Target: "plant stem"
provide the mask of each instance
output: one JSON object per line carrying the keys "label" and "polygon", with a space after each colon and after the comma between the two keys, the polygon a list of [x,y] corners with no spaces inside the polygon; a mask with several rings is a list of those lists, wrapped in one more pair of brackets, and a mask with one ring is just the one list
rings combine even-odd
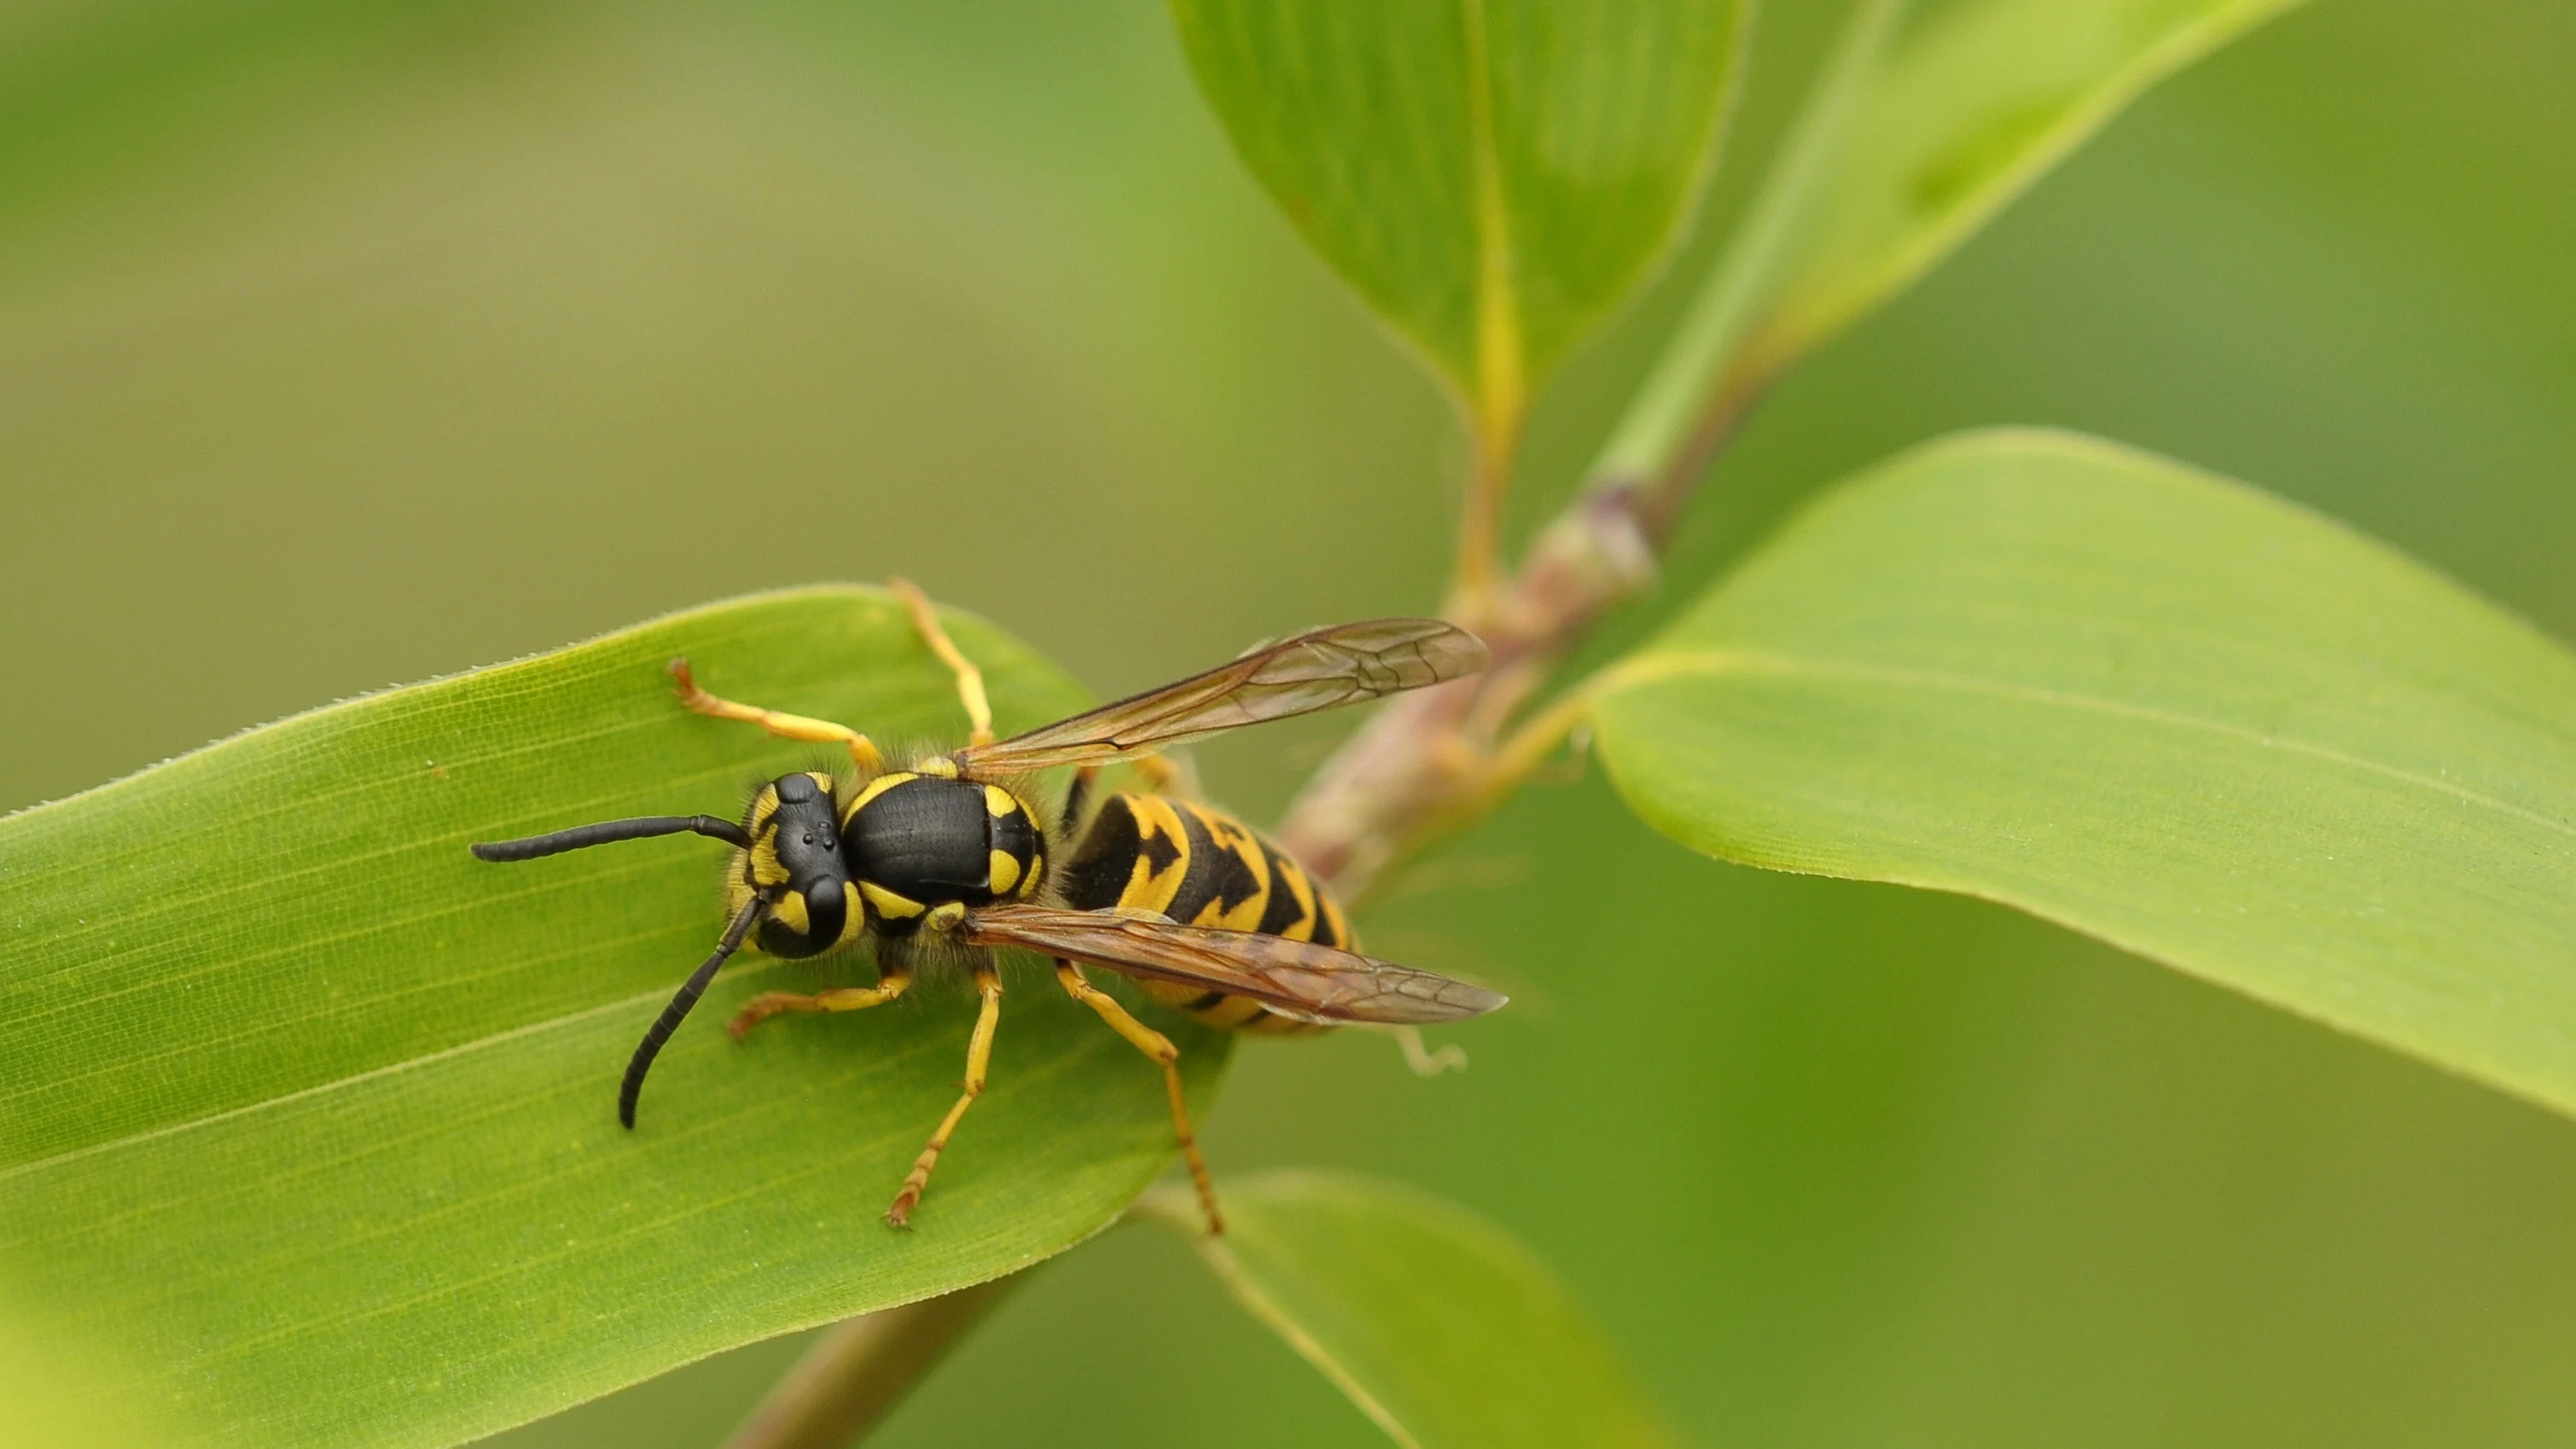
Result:
{"label": "plant stem", "polygon": [[833,1326],[769,1393],[726,1443],[725,1449],[839,1449],[860,1439],[903,1399],[917,1381],[1029,1274],[1023,1271],[941,1296],[847,1319]]}
{"label": "plant stem", "polygon": [[[1612,608],[1650,586],[1674,525],[1751,404],[1815,337],[1774,335],[1785,261],[1811,223],[1817,195],[1903,7],[1903,0],[1862,0],[1742,225],[1698,294],[1574,500],[1536,536],[1511,578],[1489,596],[1465,589],[1452,593],[1450,617],[1483,635],[1492,659],[1483,676],[1395,699],[1328,760],[1290,810],[1282,841],[1307,865],[1352,897],[1364,896],[1388,867],[1434,835],[1489,811],[1538,762],[1527,746],[1536,738],[1549,748],[1579,721],[1569,712],[1501,759],[1501,737],[1564,656]],[[1462,581],[1469,549],[1492,550],[1471,494],[1467,529],[1462,530]],[[1517,442],[1517,427],[1509,437],[1475,439],[1479,449]]]}
{"label": "plant stem", "polygon": [[1469,419],[1474,454],[1461,507],[1450,597],[1446,609],[1451,618],[1470,621],[1487,619],[1493,613],[1499,581],[1499,541],[1501,512],[1516,454],[1519,420],[1517,413],[1494,419],[1478,413]]}
{"label": "plant stem", "polygon": [[1470,75],[1469,95],[1477,248],[1474,379],[1464,399],[1474,460],[1462,514],[1449,608],[1460,619],[1482,622],[1491,612],[1500,575],[1500,516],[1527,402],[1527,373],[1512,252],[1512,230],[1494,138],[1493,84],[1482,4],[1466,5],[1463,18]]}
{"label": "plant stem", "polygon": [[[1862,0],[1750,212],[1622,419],[1578,496],[1537,535],[1509,580],[1502,577],[1499,522],[1528,404],[1495,178],[1484,174],[1479,206],[1489,242],[1479,285],[1479,378],[1465,409],[1474,459],[1461,514],[1447,615],[1484,636],[1492,661],[1482,676],[1397,697],[1327,761],[1291,809],[1282,840],[1310,869],[1352,898],[1364,896],[1392,864],[1434,836],[1488,811],[1581,728],[1592,690],[1578,685],[1513,727],[1560,659],[1610,609],[1649,586],[1676,522],[1748,407],[1814,337],[1780,338],[1765,312],[1867,77],[1905,0]],[[727,1449],[838,1449],[872,1428],[1024,1274],[846,1321],[829,1331],[729,1440]],[[1140,1200],[1140,1213],[1176,1212],[1165,1189]]]}

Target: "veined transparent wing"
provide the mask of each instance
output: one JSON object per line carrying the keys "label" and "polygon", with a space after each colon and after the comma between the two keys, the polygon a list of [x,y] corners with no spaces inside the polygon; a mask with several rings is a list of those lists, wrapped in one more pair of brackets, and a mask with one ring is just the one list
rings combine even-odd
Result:
{"label": "veined transparent wing", "polygon": [[1482,987],[1321,944],[1257,933],[1181,925],[1157,918],[1006,903],[969,912],[961,936],[972,945],[1019,947],[1140,977],[1175,982],[1254,999],[1283,1014],[1320,1023],[1429,1024],[1481,1015],[1505,1005],[1507,998]]}
{"label": "veined transparent wing", "polygon": [[1096,765],[1134,758],[1228,730],[1345,705],[1463,677],[1483,669],[1488,651],[1475,635],[1438,619],[1398,618],[1333,626],[1259,646],[1226,665],[991,744],[954,751],[951,757],[963,770],[991,775],[1072,765]]}

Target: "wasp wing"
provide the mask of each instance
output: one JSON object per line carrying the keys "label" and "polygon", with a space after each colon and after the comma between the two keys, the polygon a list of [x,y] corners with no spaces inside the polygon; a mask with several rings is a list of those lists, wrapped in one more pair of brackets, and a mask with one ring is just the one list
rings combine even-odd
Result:
{"label": "wasp wing", "polygon": [[1463,677],[1485,667],[1487,649],[1473,634],[1437,619],[1398,618],[1334,626],[1259,646],[1226,665],[1000,741],[952,753],[959,768],[992,774],[1126,760],[1242,726],[1304,714]]}
{"label": "wasp wing", "polygon": [[1467,1018],[1498,1009],[1508,998],[1474,985],[1324,945],[1258,933],[1182,925],[1158,918],[1005,903],[969,912],[961,933],[968,943],[986,946],[1014,946],[1149,979],[1173,982],[1249,998],[1290,1017],[1321,1023],[1423,1024]]}

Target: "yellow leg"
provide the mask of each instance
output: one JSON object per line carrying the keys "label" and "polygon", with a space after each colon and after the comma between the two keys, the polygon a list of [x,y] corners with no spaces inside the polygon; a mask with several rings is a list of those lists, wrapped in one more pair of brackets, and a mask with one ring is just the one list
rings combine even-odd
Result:
{"label": "yellow leg", "polygon": [[971,723],[970,746],[983,746],[993,742],[992,716],[980,669],[963,655],[943,630],[927,597],[907,579],[891,578],[887,586],[903,601],[929,648],[954,672],[958,694]]}
{"label": "yellow leg", "polygon": [[787,1012],[837,1012],[867,1009],[897,998],[912,984],[909,970],[905,968],[882,969],[880,983],[872,988],[838,988],[811,995],[780,992],[763,993],[745,1004],[729,1022],[727,1030],[738,1040],[760,1022]]}
{"label": "yellow leg", "polygon": [[1435,1052],[1429,1048],[1418,1026],[1398,1025],[1390,1029],[1397,1039],[1408,1067],[1417,1077],[1432,1078],[1451,1070],[1466,1070],[1468,1059],[1463,1048],[1453,1043],[1444,1045]]}
{"label": "yellow leg", "polygon": [[1091,984],[1077,965],[1061,960],[1056,962],[1056,976],[1068,994],[1092,1009],[1116,1032],[1162,1066],[1177,1138],[1203,1209],[1210,1235],[1222,1235],[1224,1223],[1210,1174],[1198,1146],[1187,1109],[1182,1080],[1177,1068],[1178,1049],[1167,1037],[1136,1020],[1117,1001]]}
{"label": "yellow leg", "polygon": [[745,705],[711,695],[696,685],[686,658],[675,658],[668,666],[686,709],[710,717],[757,724],[772,735],[793,740],[845,744],[859,769],[870,774],[880,773],[885,769],[883,758],[865,735],[838,723]]}
{"label": "yellow leg", "polygon": [[961,1096],[931,1136],[885,1215],[890,1225],[903,1228],[921,1197],[936,1163],[955,1128],[984,1088],[1003,989],[996,969],[989,963],[975,967],[975,980],[982,1003],[969,1048],[966,1073]]}

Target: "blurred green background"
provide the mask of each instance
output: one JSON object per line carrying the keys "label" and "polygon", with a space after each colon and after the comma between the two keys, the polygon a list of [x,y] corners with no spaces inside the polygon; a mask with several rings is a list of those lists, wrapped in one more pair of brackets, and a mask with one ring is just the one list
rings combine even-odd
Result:
{"label": "blurred green background", "polygon": [[[1438,396],[1308,257],[1226,151],[1151,0],[1073,6],[13,0],[0,17],[0,632],[20,694],[0,716],[0,806],[51,798],[322,700],[548,647],[680,605],[768,585],[903,573],[1017,631],[1110,694],[1161,680],[1289,627],[1433,604],[1463,448]],[[1249,1046],[1208,1135],[1220,1173],[1280,1163],[1356,1165],[1446,1193],[1504,1222],[1559,1265],[1690,1437],[1707,1445],[2558,1444],[2576,1434],[2576,1126],[2003,911],[1957,899],[1734,869],[1683,855],[1586,780],[1541,787],[1448,849],[1364,925],[1386,954],[1504,985],[1514,1009],[1458,1031],[1473,1070],[1422,1083],[1374,1036]],[[2321,0],[2160,90],[1918,291],[1828,352],[1763,408],[1689,523],[1662,604],[1712,575],[1818,484],[1936,431],[1998,421],[2085,427],[2265,484],[2406,547],[2566,637],[2575,636],[2576,14],[2554,0]],[[1176,1243],[1124,1230],[1046,1269],[888,1425],[885,1444],[1371,1445],[1377,1432],[1224,1300]],[[799,1349],[761,1344],[504,1437],[510,1446],[710,1444]],[[1570,486],[1678,297],[1664,286],[1543,401],[1517,512],[1525,526]],[[1781,5],[1765,15],[1742,117],[1693,258],[1733,211],[1841,7]],[[1346,719],[1225,740],[1200,756],[1218,797],[1269,817]]]}

